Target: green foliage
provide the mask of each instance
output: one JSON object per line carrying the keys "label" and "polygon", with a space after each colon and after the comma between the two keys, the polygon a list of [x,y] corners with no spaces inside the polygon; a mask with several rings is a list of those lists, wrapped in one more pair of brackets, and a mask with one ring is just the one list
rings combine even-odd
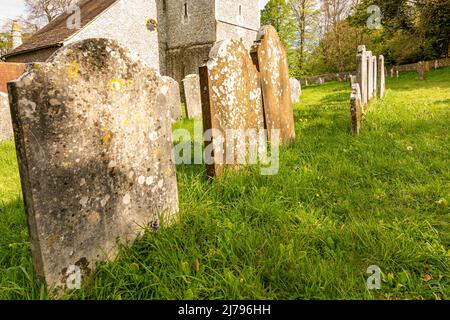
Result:
{"label": "green foliage", "polygon": [[[417,73],[404,74],[398,79],[387,78],[387,96],[370,104],[360,137],[352,137],[349,117],[349,89],[347,83],[332,83],[304,88],[301,103],[295,106],[296,141],[282,149],[279,175],[265,177],[260,175],[258,168],[249,168],[212,182],[206,178],[204,166],[177,166],[177,176],[180,194],[180,222],[155,234],[148,232],[130,248],[123,247],[117,261],[101,264],[80,291],[67,293],[64,299],[450,299],[450,244],[448,147],[449,143],[448,128],[450,92],[450,68],[429,72],[425,81],[419,81]],[[54,297],[34,277],[16,158],[13,142],[0,143],[0,299],[46,299]],[[366,290],[367,266],[377,264],[384,273],[381,291]],[[174,125],[192,130],[192,122],[186,121]]]}

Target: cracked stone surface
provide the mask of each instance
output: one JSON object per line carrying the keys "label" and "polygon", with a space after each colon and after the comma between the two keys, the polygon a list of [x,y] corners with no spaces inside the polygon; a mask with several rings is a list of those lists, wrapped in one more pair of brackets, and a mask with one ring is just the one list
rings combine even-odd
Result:
{"label": "cracked stone surface", "polygon": [[69,268],[77,265],[85,276],[91,272],[97,261],[113,259],[118,251],[118,242],[130,244],[143,231],[143,227],[153,224],[162,217],[171,222],[178,214],[178,197],[175,166],[172,154],[172,138],[170,118],[170,110],[167,106],[167,96],[162,92],[163,80],[154,70],[144,67],[139,60],[116,42],[102,39],[91,39],[72,44],[59,50],[45,63],[31,66],[28,73],[18,81],[9,84],[12,106],[13,123],[25,204],[31,240],[34,265],[38,276],[44,279],[50,286],[65,289]]}
{"label": "cracked stone surface", "polygon": [[200,79],[197,74],[193,74],[185,77],[183,81],[184,90],[185,94],[186,112],[188,119],[198,118],[202,117],[201,93],[200,92]]}
{"label": "cracked stone surface", "polygon": [[293,109],[291,99],[291,91],[288,62],[286,51],[274,27],[272,26],[264,26],[259,31],[257,40],[251,51],[253,59],[257,66],[260,72],[266,128],[268,129],[268,135],[270,140],[272,129],[279,129],[282,143],[295,139],[295,131]]}
{"label": "cracked stone surface", "polygon": [[[214,153],[214,163],[208,165],[208,176],[221,176],[226,162],[229,167],[236,169],[242,164],[246,163],[236,155],[242,150],[249,151],[248,145],[258,139],[260,147],[264,147],[266,141],[259,140],[264,132],[264,119],[259,74],[243,42],[234,40],[225,40],[215,44],[210,54],[210,59],[204,67],[200,68],[200,73],[202,93],[204,131],[212,129],[218,131],[218,135],[213,133],[212,142],[206,140],[205,145],[211,145]],[[228,130],[237,130],[235,138],[237,143],[232,146],[227,142],[232,138],[228,134]],[[248,133],[248,130],[254,130],[256,136],[241,136]],[[246,152],[241,152],[242,155],[247,156]],[[223,136],[224,142],[219,136]]]}
{"label": "cracked stone surface", "polygon": [[13,133],[11,117],[10,113],[9,100],[8,95],[2,92],[0,92],[0,141],[2,141],[10,139],[13,137]]}

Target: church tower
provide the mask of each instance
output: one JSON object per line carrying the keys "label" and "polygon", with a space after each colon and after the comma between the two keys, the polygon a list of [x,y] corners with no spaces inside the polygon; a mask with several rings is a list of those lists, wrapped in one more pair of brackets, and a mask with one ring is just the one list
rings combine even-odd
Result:
{"label": "church tower", "polygon": [[215,42],[229,38],[238,39],[242,38],[249,49],[256,39],[260,24],[260,17],[259,0],[161,0],[159,6],[164,13],[164,17],[158,17],[164,25],[160,30],[160,49],[165,51],[163,59],[165,67],[161,72],[180,82],[186,75],[198,73],[198,68],[208,59],[210,51]]}

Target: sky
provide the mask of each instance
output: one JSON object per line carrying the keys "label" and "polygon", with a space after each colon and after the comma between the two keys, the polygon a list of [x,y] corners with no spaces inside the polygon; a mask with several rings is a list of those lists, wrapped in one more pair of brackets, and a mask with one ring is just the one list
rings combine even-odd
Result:
{"label": "sky", "polygon": [[0,27],[4,25],[7,21],[21,15],[25,13],[25,9],[24,2],[21,0],[0,0]]}
{"label": "sky", "polygon": [[[21,15],[25,13],[25,8],[23,0],[0,0],[0,27],[4,25],[7,21]],[[260,6],[262,9],[269,0],[260,0]]]}

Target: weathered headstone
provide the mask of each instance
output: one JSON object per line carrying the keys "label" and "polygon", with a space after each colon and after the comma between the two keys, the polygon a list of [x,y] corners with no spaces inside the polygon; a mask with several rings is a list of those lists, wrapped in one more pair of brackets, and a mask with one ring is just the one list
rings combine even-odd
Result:
{"label": "weathered headstone", "polygon": [[185,77],[183,81],[185,97],[186,109],[186,114],[188,119],[198,118],[202,116],[201,94],[200,91],[200,80],[198,75],[194,74]]}
{"label": "weathered headstone", "polygon": [[13,137],[13,133],[11,117],[9,103],[8,99],[8,95],[2,92],[0,92],[0,142],[6,140],[10,139]]}
{"label": "weathered headstone", "polygon": [[102,39],[89,39],[62,48],[45,63],[31,66],[28,73],[18,81],[10,83],[8,88],[11,96],[11,110],[24,198],[31,240],[33,259],[37,275],[45,279],[50,286],[65,289],[73,272],[80,271],[83,276],[90,273],[97,261],[114,258],[118,251],[118,242],[131,243],[150,222],[156,225],[160,218],[172,222],[178,210],[178,198],[175,165],[172,154],[172,136],[166,97],[162,92],[163,80],[153,69],[147,69],[124,48],[114,41]]}
{"label": "weathered headstone", "polygon": [[421,62],[417,63],[417,69],[419,76],[419,80],[424,81],[425,79],[425,66],[423,61],[419,61]]}
{"label": "weathered headstone", "polygon": [[369,51],[367,52],[367,56],[368,74],[367,72],[368,82],[367,84],[368,88],[368,101],[370,101],[373,97],[373,90],[374,86],[373,81],[373,76],[374,72],[373,65],[373,56],[371,51]]}
{"label": "weathered headstone", "polygon": [[301,82],[294,78],[290,78],[291,94],[291,101],[294,105],[295,104],[300,102],[301,92]]}
{"label": "weathered headstone", "polygon": [[378,84],[378,65],[377,56],[373,56],[372,58],[373,64],[373,98],[377,98]]}
{"label": "weathered headstone", "polygon": [[379,98],[383,98],[385,93],[385,71],[384,56],[382,55],[379,56],[378,76],[378,90],[377,90]]}
{"label": "weathered headstone", "polygon": [[[211,161],[207,165],[209,176],[221,176],[226,165],[235,170],[241,164],[245,164],[249,144],[254,143],[244,136],[252,129],[259,137],[264,131],[264,119],[261,88],[258,71],[242,41],[226,40],[215,44],[210,53],[210,59],[206,66],[200,68],[200,73],[202,93],[203,119],[205,132],[210,131],[212,136],[211,141],[205,141],[206,150],[212,146],[212,152],[205,151],[205,157],[212,154]],[[238,155],[242,155],[244,159],[239,159]]]}
{"label": "weathered headstone", "polygon": [[368,101],[368,70],[367,55],[366,48],[364,45],[360,45],[359,47],[358,45],[357,62],[357,81],[360,87],[361,91],[362,102],[363,108],[364,108]]}
{"label": "weathered headstone", "polygon": [[180,88],[178,82],[170,77],[164,76],[162,78],[165,84],[162,88],[164,94],[166,94],[168,102],[168,106],[171,113],[171,117],[172,121],[177,121],[182,119],[181,99],[180,92]]}
{"label": "weathered headstone", "polygon": [[359,86],[358,82],[352,86],[352,90],[350,100],[350,109],[351,115],[352,131],[353,135],[358,135],[360,132],[362,116],[362,108],[361,95]]}
{"label": "weathered headstone", "polygon": [[264,116],[269,139],[271,139],[272,130],[280,130],[280,135],[281,143],[285,143],[291,140],[295,139],[295,130],[293,110],[291,99],[291,88],[290,84],[288,60],[286,50],[273,26],[263,26],[258,33],[257,40],[251,50],[253,60],[260,72],[262,93],[263,93]]}

